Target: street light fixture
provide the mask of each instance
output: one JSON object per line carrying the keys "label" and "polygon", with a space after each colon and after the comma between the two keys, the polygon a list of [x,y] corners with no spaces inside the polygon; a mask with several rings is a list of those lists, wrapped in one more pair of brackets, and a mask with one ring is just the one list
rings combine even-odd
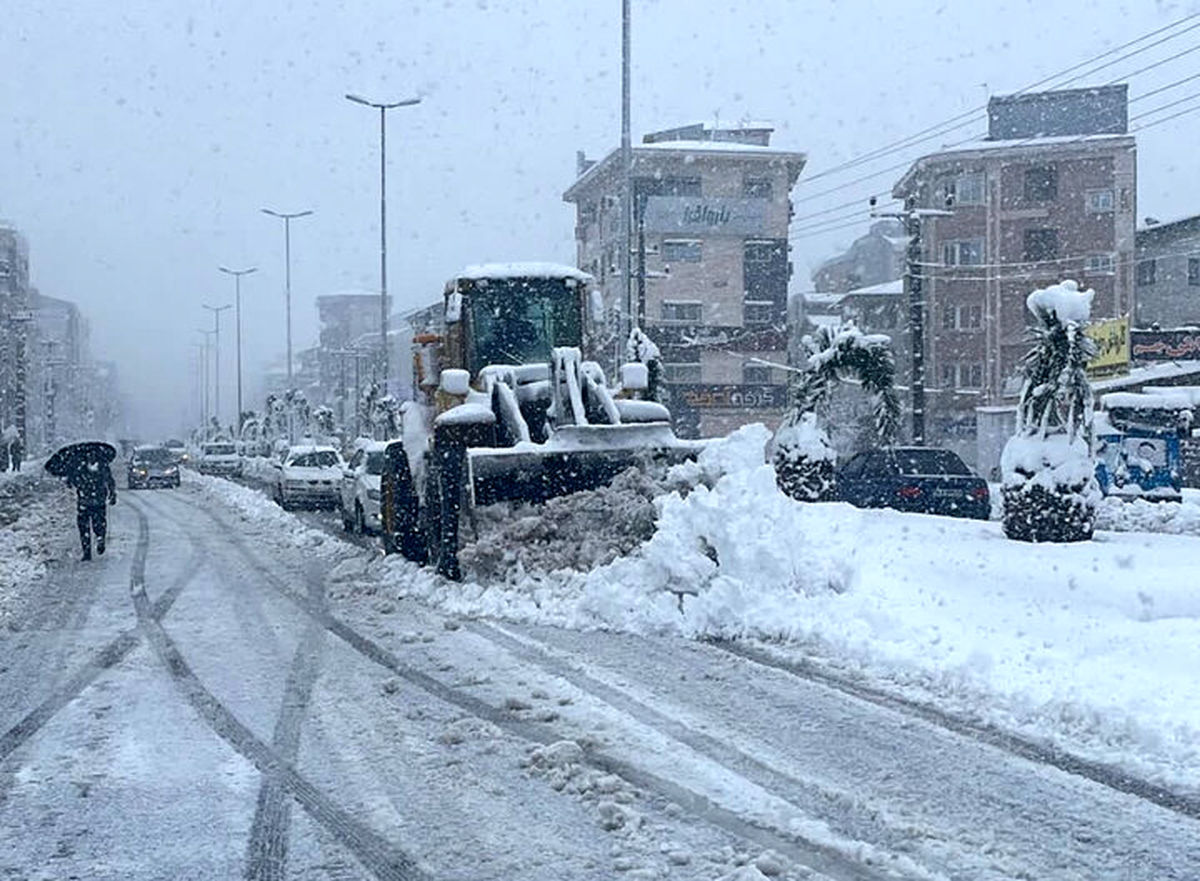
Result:
{"label": "street light fixture", "polygon": [[220,313],[232,307],[228,304],[216,307],[204,303],[203,308],[213,312],[214,326],[213,332],[215,337],[214,356],[214,394],[213,411],[219,427],[220,423],[220,387],[219,383],[220,369]]}
{"label": "street light fixture", "polygon": [[308,210],[290,213],[278,212],[268,208],[262,208],[260,212],[283,220],[285,232],[285,292],[286,314],[286,355],[287,361],[286,372],[289,391],[292,386],[292,343],[291,320],[291,282],[290,259],[290,222],[295,219],[304,217],[313,214],[313,210]]}
{"label": "street light fixture", "polygon": [[382,389],[386,395],[388,383],[388,322],[386,232],[386,110],[415,105],[421,103],[421,97],[416,97],[394,102],[375,102],[355,94],[345,94],[346,99],[352,102],[380,110],[380,143],[381,147],[380,176],[380,235],[381,325],[380,329],[381,349]]}
{"label": "street light fixture", "polygon": [[239,438],[241,433],[243,406],[242,383],[242,356],[241,333],[240,304],[240,280],[242,276],[256,272],[256,266],[240,270],[233,270],[219,265],[219,271],[233,276],[235,281],[235,308],[236,342],[237,398],[237,415],[236,422]]}

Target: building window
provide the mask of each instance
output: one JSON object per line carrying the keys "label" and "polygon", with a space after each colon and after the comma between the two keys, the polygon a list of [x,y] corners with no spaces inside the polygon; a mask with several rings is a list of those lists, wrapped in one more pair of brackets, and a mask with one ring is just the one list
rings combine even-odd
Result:
{"label": "building window", "polygon": [[1057,197],[1057,172],[1053,166],[1035,166],[1026,170],[1024,180],[1024,196],[1026,201],[1033,202],[1043,202],[1054,201]]}
{"label": "building window", "polygon": [[1192,286],[1196,286],[1200,285],[1200,258],[1188,258],[1188,284]]}
{"label": "building window", "polygon": [[697,263],[702,261],[702,245],[700,240],[668,240],[662,242],[662,259],[668,263]]}
{"label": "building window", "polygon": [[743,196],[749,198],[759,198],[770,199],[772,196],[772,180],[768,177],[754,177],[748,176],[743,178]]}
{"label": "building window", "polygon": [[956,205],[986,205],[985,177],[983,173],[968,173],[949,178],[943,185],[943,197],[947,204]]}
{"label": "building window", "polygon": [[1114,256],[1111,254],[1105,254],[1089,255],[1086,259],[1085,268],[1088,273],[1097,273],[1110,274],[1114,272]]}
{"label": "building window", "polygon": [[982,363],[944,363],[941,367],[942,388],[951,389],[980,389],[983,385],[983,376],[984,372]]}
{"label": "building window", "polygon": [[779,242],[772,240],[749,240],[744,243],[744,263],[768,263],[776,260],[782,252],[782,247]]}
{"label": "building window", "polygon": [[770,384],[770,368],[764,365],[752,363],[747,363],[743,365],[742,378],[743,384]]}
{"label": "building window", "polygon": [[654,196],[673,196],[698,197],[702,195],[700,177],[689,177],[668,176],[659,178],[646,177],[635,179],[634,184],[635,193],[638,198]]}
{"label": "building window", "polygon": [[700,323],[702,314],[702,303],[693,301],[663,301],[661,308],[661,316],[663,321],[671,321]]}
{"label": "building window", "polygon": [[947,305],[942,308],[942,330],[979,330],[982,326],[983,311],[981,304],[965,304],[961,305]]}
{"label": "building window", "polygon": [[943,243],[943,264],[947,266],[958,266],[983,265],[983,242],[980,238],[971,240],[949,241]]}
{"label": "building window", "polygon": [[1110,189],[1099,189],[1097,190],[1089,190],[1086,194],[1086,200],[1087,210],[1094,213],[1106,213],[1114,211],[1114,202],[1113,191]]}
{"label": "building window", "polygon": [[1024,252],[1023,259],[1027,262],[1037,262],[1053,260],[1058,257],[1058,250],[1057,229],[1040,228],[1038,229],[1026,229],[1024,235]]}
{"label": "building window", "polygon": [[690,363],[672,362],[664,362],[663,367],[663,376],[665,381],[669,383],[700,383],[702,378],[701,366],[699,362]]}
{"label": "building window", "polygon": [[941,368],[941,384],[943,388],[955,388],[956,374],[955,364],[942,363]]}
{"label": "building window", "polygon": [[780,310],[774,301],[746,300],[744,304],[744,324],[749,325],[756,325],[771,324],[779,316]]}
{"label": "building window", "polygon": [[1154,285],[1156,280],[1156,259],[1143,260],[1138,262],[1136,268],[1136,284],[1139,286]]}

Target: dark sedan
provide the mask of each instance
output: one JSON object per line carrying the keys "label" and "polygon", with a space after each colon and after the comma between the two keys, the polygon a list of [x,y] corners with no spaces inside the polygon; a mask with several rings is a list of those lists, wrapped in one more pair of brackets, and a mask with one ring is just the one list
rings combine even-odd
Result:
{"label": "dark sedan", "polygon": [[178,487],[180,483],[179,467],[177,458],[173,452],[165,447],[151,446],[136,447],[128,464],[128,485],[130,489],[147,488],[157,485],[161,486]]}
{"label": "dark sedan", "polygon": [[852,457],[839,470],[837,476],[837,494],[839,499],[861,507],[888,507],[903,511],[937,514],[987,520],[991,514],[988,484],[973,473],[957,454],[949,450],[923,447],[890,447],[865,451]]}

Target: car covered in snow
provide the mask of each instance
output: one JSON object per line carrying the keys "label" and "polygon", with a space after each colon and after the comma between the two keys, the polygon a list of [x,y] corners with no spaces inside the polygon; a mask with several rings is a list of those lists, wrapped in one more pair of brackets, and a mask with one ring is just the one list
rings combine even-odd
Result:
{"label": "car covered in snow", "polygon": [[860,452],[845,462],[837,471],[836,490],[838,499],[860,507],[886,507],[899,510],[987,520],[990,516],[990,495],[986,481],[974,474],[958,455],[951,450],[927,447],[883,447]]}
{"label": "car covered in snow", "polygon": [[313,445],[292,446],[275,464],[274,499],[284,509],[296,506],[319,507],[338,507],[340,503],[340,488],[343,475],[343,461],[337,449],[331,446]]}
{"label": "car covered in snow", "polygon": [[346,530],[361,533],[378,532],[380,525],[381,476],[383,472],[386,442],[371,442],[360,447],[352,456],[344,469],[341,484],[340,503],[341,519]]}
{"label": "car covered in snow", "polygon": [[178,461],[174,453],[166,447],[145,445],[135,448],[128,462],[127,477],[129,489],[151,488],[156,485],[161,486],[178,487],[180,483],[179,466]]}
{"label": "car covered in snow", "polygon": [[187,464],[190,458],[186,446],[182,440],[176,439],[169,439],[163,442],[162,446],[172,453],[178,464]]}
{"label": "car covered in snow", "polygon": [[242,459],[234,442],[207,442],[201,445],[200,453],[196,461],[196,466],[200,473],[219,476],[234,477],[241,476],[243,468]]}

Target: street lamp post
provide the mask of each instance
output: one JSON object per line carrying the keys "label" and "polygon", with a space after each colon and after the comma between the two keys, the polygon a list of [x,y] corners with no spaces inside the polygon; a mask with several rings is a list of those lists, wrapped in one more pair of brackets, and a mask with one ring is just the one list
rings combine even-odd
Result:
{"label": "street lamp post", "polygon": [[206,438],[210,411],[209,380],[209,358],[210,344],[209,340],[214,331],[201,328],[198,332],[204,335],[204,342],[196,345],[200,348],[201,360],[201,416]]}
{"label": "street lamp post", "polygon": [[292,359],[291,304],[290,240],[290,221],[314,214],[311,210],[290,213],[278,212],[268,208],[261,208],[262,213],[284,220],[285,240],[285,293],[286,315],[286,355],[287,361],[286,372],[289,391],[292,386],[292,374],[293,370]]}
{"label": "street lamp post", "polygon": [[219,271],[233,276],[235,281],[235,309],[236,343],[237,397],[237,413],[236,424],[240,439],[243,409],[242,378],[242,353],[240,307],[240,280],[242,276],[256,272],[258,268],[252,267],[240,270],[232,270],[220,265]]}
{"label": "street lamp post", "polygon": [[214,354],[214,390],[213,413],[220,427],[220,386],[219,382],[220,372],[220,313],[232,307],[228,304],[217,307],[206,304],[202,307],[212,312],[214,319],[214,327],[213,332],[215,337]]}
{"label": "street lamp post", "polygon": [[349,101],[380,110],[380,234],[381,326],[380,330],[381,348],[382,388],[386,395],[388,382],[388,322],[386,232],[386,110],[415,105],[422,101],[419,97],[393,102],[374,102],[354,94],[346,94]]}

